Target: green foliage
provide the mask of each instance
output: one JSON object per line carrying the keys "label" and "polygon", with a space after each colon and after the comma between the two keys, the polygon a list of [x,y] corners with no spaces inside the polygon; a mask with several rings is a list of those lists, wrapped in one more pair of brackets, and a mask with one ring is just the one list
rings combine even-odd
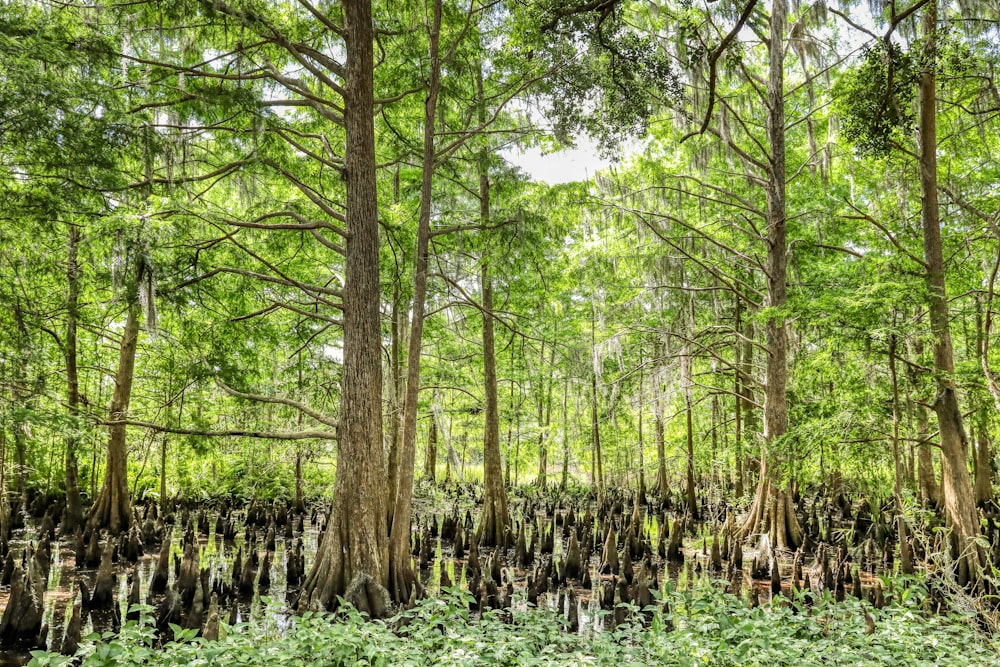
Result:
{"label": "green foliage", "polygon": [[[467,608],[473,596],[458,589],[442,590],[442,597],[425,601],[385,623],[369,621],[349,607],[334,615],[306,613],[282,631],[244,626],[226,628],[219,642],[207,642],[175,626],[174,639],[153,650],[154,633],[149,616],[127,624],[117,638],[107,636],[80,649],[81,667],[127,667],[131,665],[229,665],[250,667],[268,665],[567,665],[735,665],[804,666],[838,665],[961,666],[994,664],[997,647],[976,633],[969,617],[925,613],[926,587],[912,582],[901,588],[891,605],[879,611],[852,598],[837,604],[827,595],[806,608],[782,602],[751,609],[741,600],[708,584],[687,592],[668,592],[669,613],[655,609],[648,628],[638,622],[638,609],[627,606],[629,621],[612,630],[569,634],[560,616],[548,610],[523,609],[505,614],[491,611],[474,618]],[[35,651],[30,666],[70,665],[74,659]],[[866,633],[865,613],[872,618],[874,630]]]}
{"label": "green foliage", "polygon": [[654,109],[680,98],[681,91],[678,74],[671,63],[671,58],[655,37],[637,33],[632,27],[632,20],[637,8],[628,2],[578,3],[574,0],[537,0],[526,6],[518,22],[519,31],[514,43],[535,58],[544,59],[554,71],[543,84],[552,104],[551,116],[556,120],[556,133],[563,142],[572,143],[570,137],[583,131],[599,140],[603,147],[610,151],[625,138],[644,135]]}
{"label": "green foliage", "polygon": [[916,117],[915,103],[916,89],[920,74],[916,60],[913,55],[892,42],[879,41],[865,47],[860,64],[844,74],[834,87],[837,109],[843,117],[843,130],[846,138],[853,143],[860,154],[881,157],[889,153],[893,142],[901,140],[912,133]]}

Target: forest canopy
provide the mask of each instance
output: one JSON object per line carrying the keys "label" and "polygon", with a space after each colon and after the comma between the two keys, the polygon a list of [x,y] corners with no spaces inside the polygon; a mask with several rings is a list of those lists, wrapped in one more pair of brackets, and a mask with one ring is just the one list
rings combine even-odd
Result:
{"label": "forest canopy", "polygon": [[[1000,261],[1000,95],[997,3],[611,0],[350,0],[137,0],[132,2],[16,0],[0,3],[0,542],[5,557],[46,516],[64,540],[113,544],[170,542],[173,512],[198,506],[216,518],[282,529],[277,510],[320,523],[290,607],[333,612],[344,598],[374,618],[428,596],[419,546],[442,516],[470,503],[452,555],[488,549],[502,599],[499,553],[534,553],[571,513],[590,516],[590,540],[576,546],[615,578],[622,548],[637,562],[654,531],[663,558],[671,529],[706,544],[724,534],[723,559],[744,544],[783,556],[863,552],[899,574],[936,573],[979,601],[992,595],[1000,548],[995,441],[1000,400],[994,297]],[[581,181],[533,177],[516,155],[592,143],[614,162]],[[659,583],[650,545],[650,582]],[[194,583],[179,598],[193,605]]]}

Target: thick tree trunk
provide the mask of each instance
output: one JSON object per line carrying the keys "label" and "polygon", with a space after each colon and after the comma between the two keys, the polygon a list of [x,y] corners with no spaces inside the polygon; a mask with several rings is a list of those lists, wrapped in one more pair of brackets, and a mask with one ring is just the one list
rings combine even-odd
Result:
{"label": "thick tree trunk", "polygon": [[[114,424],[109,427],[106,470],[102,488],[89,514],[88,525],[90,529],[106,529],[116,535],[129,529],[131,518],[131,508],[127,476],[127,456],[126,425]],[[139,299],[129,298],[126,326],[121,339],[119,360],[109,415],[111,421],[126,419],[130,401],[139,331]],[[139,281],[143,280],[140,272]]]}
{"label": "thick tree trunk", "polygon": [[358,608],[376,617],[385,615],[388,602],[388,536],[385,506],[386,474],[384,464],[382,429],[382,389],[378,214],[374,133],[373,54],[373,20],[370,0],[354,0],[342,3],[346,48],[344,108],[345,112],[346,241],[345,276],[343,291],[344,348],[337,472],[330,516],[313,565],[300,591],[299,609],[331,609],[340,594]]}
{"label": "thick tree trunk", "polygon": [[[67,250],[68,250],[67,273],[67,315],[65,357],[67,377],[67,409],[71,418],[76,418],[79,414],[79,380],[77,364],[77,326],[79,315],[79,284],[78,247],[80,236],[79,226],[71,223],[69,227]],[[74,427],[66,439],[65,467],[66,505],[60,529],[64,534],[71,535],[82,525],[84,517],[78,483],[78,473],[76,457],[77,440]]]}
{"label": "thick tree trunk", "polygon": [[[760,477],[754,500],[749,513],[738,532],[741,537],[764,532],[768,533],[772,545],[778,548],[795,549],[802,543],[802,533],[792,507],[789,493],[779,488],[774,468],[769,459],[768,445],[783,437],[787,431],[787,326],[782,315],[768,317],[765,324],[767,352],[764,409],[764,443],[761,454]],[[768,292],[768,307],[781,310],[786,304],[787,251],[785,182],[786,176],[785,142],[784,81],[785,28],[787,8],[784,0],[778,0],[772,4],[770,24],[769,71],[767,90],[767,130],[770,153],[766,186],[767,246],[766,273]]]}
{"label": "thick tree trunk", "polygon": [[[941,444],[942,481],[944,506],[947,523],[957,539],[958,551],[971,577],[977,578],[984,562],[980,547],[974,541],[981,533],[967,463],[967,447],[954,377],[954,365],[939,215],[937,179],[936,94],[936,59],[932,57],[921,75],[920,90],[920,173],[922,200],[922,221],[929,318],[934,341],[933,352],[937,391],[933,407],[937,415]],[[923,31],[927,52],[934,53],[937,47],[937,0],[931,0],[924,9]]]}
{"label": "thick tree trunk", "polygon": [[422,336],[426,299],[431,210],[433,193],[433,175],[435,167],[435,123],[440,80],[439,39],[442,14],[441,0],[434,0],[429,35],[430,76],[428,92],[425,101],[421,195],[418,219],[416,260],[414,292],[412,304],[405,394],[403,409],[402,437],[399,450],[398,482],[394,485],[395,497],[388,500],[395,505],[391,515],[390,554],[390,591],[395,601],[404,604],[408,602],[415,579],[411,563],[410,532],[415,465],[415,456]]}

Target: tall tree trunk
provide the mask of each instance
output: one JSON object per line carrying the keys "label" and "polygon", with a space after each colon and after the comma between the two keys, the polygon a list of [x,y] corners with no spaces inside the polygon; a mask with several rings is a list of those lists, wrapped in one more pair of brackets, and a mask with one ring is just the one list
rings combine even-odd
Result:
{"label": "tall tree trunk", "polygon": [[[740,367],[742,343],[738,340],[734,346],[734,366],[735,370],[733,379],[734,385],[734,439],[736,478],[734,491],[737,498],[742,498],[745,491],[745,477],[743,435],[742,428],[742,392]],[[739,330],[739,311],[737,308],[737,320],[736,329]]]}
{"label": "tall tree trunk", "polygon": [[694,440],[692,394],[692,386],[693,380],[692,373],[693,359],[691,355],[690,344],[685,342],[681,355],[680,363],[685,405],[686,447],[686,478],[685,493],[689,512],[696,521],[699,517],[695,483]]}
{"label": "tall tree trunk", "polygon": [[570,458],[569,426],[568,411],[569,376],[568,373],[564,381],[563,408],[563,462],[560,486],[564,491],[568,485],[568,481]]}
{"label": "tall tree trunk", "polygon": [[[917,481],[919,494],[922,501],[933,507],[938,507],[943,503],[941,488],[938,483],[934,465],[933,453],[934,449],[930,435],[928,411],[924,404],[918,401],[910,400],[915,416],[917,444]],[[921,338],[917,336],[911,341],[912,355],[919,364],[924,355],[924,346]],[[919,380],[915,368],[909,367],[909,378],[913,391],[920,391]]]}
{"label": "tall tree trunk", "polygon": [[[974,451],[974,493],[976,505],[981,507],[992,501],[994,497],[991,480],[992,474],[992,454],[990,442],[989,427],[990,421],[988,404],[984,401],[977,411],[976,444]],[[995,382],[992,378],[988,360],[988,344],[986,322],[991,316],[989,312],[992,306],[991,298],[989,298],[986,318],[984,318],[982,298],[977,293],[976,302],[976,347],[984,372],[987,377],[987,385],[991,390]],[[1000,267],[1000,253],[998,253],[995,266]],[[996,275],[990,278],[990,293]]]}
{"label": "tall tree trunk", "polygon": [[591,353],[592,357],[591,390],[591,476],[592,488],[596,489],[599,502],[603,499],[604,487],[603,462],[602,458],[600,434],[598,402],[597,379],[600,360],[599,361],[596,346],[596,307],[592,302],[591,335]]}
{"label": "tall tree trunk", "polygon": [[897,514],[897,532],[900,548],[900,569],[903,574],[913,574],[913,565],[904,515],[902,488],[903,467],[901,462],[899,429],[900,417],[899,389],[896,365],[897,341],[895,334],[891,334],[888,355],[889,370],[892,390],[892,446],[894,466],[894,498]]}
{"label": "tall tree trunk", "polygon": [[[937,392],[933,406],[937,416],[941,443],[942,480],[944,505],[947,523],[957,539],[958,552],[971,577],[977,578],[984,556],[974,540],[981,534],[967,463],[967,441],[962,421],[954,378],[954,365],[939,215],[937,177],[936,96],[936,58],[931,57],[922,72],[920,86],[920,169],[924,255],[928,293],[928,311],[934,343],[933,352]],[[924,9],[923,30],[927,54],[935,53],[937,48],[937,0],[931,0]]]}
{"label": "tall tree trunk", "polygon": [[989,410],[986,405],[982,405],[977,412],[978,421],[976,431],[976,443],[974,463],[974,491],[975,501],[978,506],[984,506],[993,501],[994,495],[991,481],[992,471],[992,454],[989,433]]}
{"label": "tall tree trunk", "polygon": [[[493,290],[488,259],[483,257],[480,277],[482,297],[485,417],[484,434],[484,502],[479,530],[480,543],[486,546],[505,546],[510,522],[500,449],[498,400],[493,317]],[[491,216],[491,199],[487,157],[484,151],[479,160],[479,187],[480,223],[484,229],[489,227]],[[479,103],[480,122],[485,122],[485,100],[482,71],[478,69],[477,92]]]}
{"label": "tall tree trunk", "polygon": [[[764,410],[764,442],[761,454],[760,477],[754,501],[739,533],[742,537],[766,531],[773,546],[784,549],[795,549],[802,543],[802,533],[787,490],[779,488],[775,465],[769,459],[768,447],[787,433],[787,326],[782,315],[768,317],[765,325],[767,353]],[[784,79],[785,30],[787,11],[786,0],[774,0],[771,11],[769,45],[769,71],[767,89],[767,131],[770,154],[766,184],[767,252],[766,267],[769,307],[780,311],[786,304],[787,251],[785,186],[786,182]]]}
{"label": "tall tree trunk", "polygon": [[[67,313],[65,357],[67,380],[67,409],[72,420],[79,416],[79,379],[77,363],[78,356],[77,345],[77,327],[79,315],[79,281],[78,248],[80,237],[80,230],[76,224],[69,223],[67,250]],[[66,438],[65,466],[66,506],[60,528],[65,535],[71,535],[82,525],[84,517],[78,483],[78,470],[76,456],[78,440],[74,424]]]}
{"label": "tall tree trunk", "polygon": [[[483,317],[484,390],[485,396],[484,465],[484,503],[479,530],[479,541],[484,546],[506,546],[508,529],[510,521],[501,465],[497,387],[494,341],[492,283],[487,262],[484,258],[481,274]],[[481,175],[480,194],[487,208],[484,219],[488,220],[488,203],[489,191],[487,177],[484,170]]]}
{"label": "tall tree trunk", "polygon": [[[116,535],[129,529],[131,518],[131,508],[127,477],[127,456],[126,425],[119,423],[110,425],[107,452],[106,471],[102,488],[89,514],[88,525],[91,530],[106,529]],[[113,394],[109,411],[109,418],[112,422],[126,419],[130,401],[139,331],[139,300],[133,293],[128,300],[127,318],[120,345],[120,353]],[[142,282],[144,269],[140,267],[138,281]]]}
{"label": "tall tree trunk", "polygon": [[654,435],[657,452],[657,493],[662,501],[668,497],[670,492],[667,471],[665,451],[665,408],[660,380],[657,377],[654,381]]}
{"label": "tall tree trunk", "polygon": [[[545,380],[544,397],[539,397],[538,411],[539,437],[538,445],[539,449],[539,470],[536,485],[543,487],[547,487],[547,467],[548,451],[549,429],[551,425],[552,407],[552,398],[555,375],[554,371],[555,367],[554,363],[556,348],[554,342],[551,347],[547,378]],[[544,363],[544,347],[543,345],[541,357]]]}
{"label": "tall tree trunk", "polygon": [[645,501],[646,493],[644,450],[645,445],[644,440],[643,415],[645,411],[644,395],[645,385],[645,378],[642,370],[643,364],[642,358],[640,354],[640,370],[637,423],[638,447],[638,490],[640,501]]}
{"label": "tall tree trunk", "polygon": [[425,103],[421,195],[418,221],[415,277],[411,316],[406,385],[403,412],[402,440],[399,452],[398,482],[395,486],[395,497],[388,500],[395,505],[391,517],[390,556],[390,590],[395,601],[406,604],[415,580],[410,557],[410,541],[415,452],[422,338],[426,299],[431,209],[433,193],[433,175],[435,167],[435,123],[440,80],[439,40],[442,17],[441,0],[434,0],[432,9],[433,15],[429,31],[430,78]]}
{"label": "tall tree trunk", "polygon": [[346,51],[344,98],[345,128],[346,229],[345,280],[343,290],[344,347],[337,473],[329,520],[312,567],[303,584],[298,605],[300,609],[331,609],[339,595],[373,616],[384,616],[388,603],[388,536],[385,503],[386,478],[382,432],[382,388],[378,212],[374,131],[374,34],[371,0],[352,0],[342,3]]}
{"label": "tall tree trunk", "polygon": [[424,469],[424,477],[432,482],[436,482],[436,463],[438,439],[437,436],[438,432],[435,413],[434,415],[433,410],[430,415],[430,423],[428,429],[428,438],[425,452]]}

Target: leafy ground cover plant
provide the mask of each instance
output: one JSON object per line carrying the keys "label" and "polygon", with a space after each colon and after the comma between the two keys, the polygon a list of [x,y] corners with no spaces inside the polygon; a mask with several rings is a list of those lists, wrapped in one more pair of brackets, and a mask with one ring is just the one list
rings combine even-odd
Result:
{"label": "leafy ground cover plant", "polygon": [[[197,632],[173,627],[174,638],[153,649],[156,636],[147,608],[139,622],[129,622],[117,636],[92,637],[74,658],[39,651],[32,654],[31,667],[80,664],[86,667],[149,665],[305,666],[310,665],[391,665],[395,667],[487,665],[741,665],[793,666],[827,665],[974,666],[997,665],[1000,645],[977,630],[974,618],[956,613],[929,613],[930,599],[926,584],[890,582],[896,593],[891,604],[880,610],[853,598],[836,604],[829,596],[779,598],[772,604],[751,608],[741,599],[706,583],[688,591],[668,590],[653,609],[626,608],[627,621],[605,631],[568,632],[561,617],[552,611],[514,604],[514,611],[476,614],[469,611],[470,594],[453,588],[385,622],[372,622],[348,606],[336,614],[305,614],[286,625],[228,627],[219,640],[210,642],[195,636]],[[642,610],[650,614],[648,623],[642,623]]]}

